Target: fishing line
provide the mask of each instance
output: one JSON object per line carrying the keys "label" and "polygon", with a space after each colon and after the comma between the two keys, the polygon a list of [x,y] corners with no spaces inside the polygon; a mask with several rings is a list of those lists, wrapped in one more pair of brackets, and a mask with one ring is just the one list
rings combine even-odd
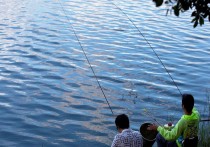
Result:
{"label": "fishing line", "polygon": [[60,0],[58,0],[59,3],[64,13],[64,14],[66,17],[71,27],[78,42],[80,46],[80,47],[82,50],[88,63],[95,78],[98,84],[99,88],[100,88],[105,99],[108,105],[110,110],[111,110],[112,114],[114,115],[113,111],[105,94],[99,81],[91,64],[88,57],[87,56],[87,55],[82,45],[76,32],[73,26],[73,25],[70,20],[68,16],[67,17],[67,13],[62,4]]}
{"label": "fishing line", "polygon": [[140,35],[141,35],[149,46],[153,51],[156,56],[164,68],[165,70],[168,74],[171,79],[178,90],[181,96],[182,96],[182,94],[179,88],[178,87],[178,86],[171,75],[168,70],[164,64],[155,50],[151,45],[150,43],[143,34],[140,30],[130,18],[123,10],[124,9],[122,9],[115,4],[114,2],[110,1],[113,5],[121,11],[128,19],[138,31]]}
{"label": "fishing line", "polygon": [[[157,120],[152,114],[151,112],[145,109],[143,114],[148,115],[146,116],[152,119],[152,120],[156,122],[159,126],[162,126],[160,122],[158,121]],[[161,122],[162,122],[162,121],[161,120]]]}

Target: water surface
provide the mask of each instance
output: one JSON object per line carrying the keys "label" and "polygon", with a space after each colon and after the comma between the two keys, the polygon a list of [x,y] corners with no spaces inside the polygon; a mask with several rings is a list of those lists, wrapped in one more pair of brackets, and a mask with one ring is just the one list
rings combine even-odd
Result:
{"label": "water surface", "polygon": [[[166,7],[156,8],[152,1],[122,0],[103,0],[99,1],[93,0],[82,1],[78,0],[56,0],[52,1],[48,0],[0,0],[0,98],[0,140],[2,146],[98,146],[110,146],[116,131],[114,124],[115,115],[125,113],[129,115],[132,129],[138,130],[141,123],[148,121],[153,122],[154,117],[161,123],[166,123],[170,117],[176,122],[182,114],[181,107],[181,97],[177,88],[148,44],[129,20],[124,14],[125,12],[146,38],[159,56],[178,86],[182,93],[190,93],[195,96],[196,106],[201,111],[206,104],[206,93],[210,88],[210,78],[209,74],[210,68],[210,31],[208,22],[203,26],[193,29],[190,18],[190,13],[184,13],[178,18],[172,15],[166,17]],[[84,55],[83,48],[94,70],[114,113],[112,114]],[[118,9],[115,5],[121,8],[124,13]]]}

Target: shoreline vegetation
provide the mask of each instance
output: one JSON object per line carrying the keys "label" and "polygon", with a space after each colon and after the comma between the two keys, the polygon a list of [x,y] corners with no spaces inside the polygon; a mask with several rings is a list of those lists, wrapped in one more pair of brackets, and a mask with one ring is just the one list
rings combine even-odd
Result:
{"label": "shoreline vegetation", "polygon": [[[209,147],[210,143],[210,121],[206,121],[201,121],[199,125],[199,130],[198,135],[199,139],[198,146],[201,147],[199,146],[204,147]],[[207,101],[206,105],[203,109],[203,110],[200,111],[201,117],[202,118],[208,118],[208,120],[210,119],[210,89],[208,92],[207,90],[206,101]]]}

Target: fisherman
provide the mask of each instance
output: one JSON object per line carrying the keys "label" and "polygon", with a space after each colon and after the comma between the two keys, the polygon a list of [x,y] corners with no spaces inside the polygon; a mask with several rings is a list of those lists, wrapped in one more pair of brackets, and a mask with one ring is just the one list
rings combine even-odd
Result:
{"label": "fisherman", "polygon": [[111,146],[112,147],[143,147],[143,142],[142,137],[138,131],[134,131],[131,129],[129,129],[129,119],[127,115],[123,114],[116,116],[115,122],[118,133],[119,132],[115,137]]}
{"label": "fisherman", "polygon": [[190,94],[183,94],[182,97],[182,107],[184,114],[172,130],[168,130],[165,128],[160,126],[154,125],[155,124],[149,126],[147,129],[150,130],[156,130],[160,133],[157,134],[156,139],[158,147],[181,147],[183,142],[188,139],[189,141],[189,138],[194,138],[194,140],[196,140],[194,144],[196,147],[197,145],[198,140],[197,139],[199,126],[200,116],[198,112],[194,107],[194,97]]}

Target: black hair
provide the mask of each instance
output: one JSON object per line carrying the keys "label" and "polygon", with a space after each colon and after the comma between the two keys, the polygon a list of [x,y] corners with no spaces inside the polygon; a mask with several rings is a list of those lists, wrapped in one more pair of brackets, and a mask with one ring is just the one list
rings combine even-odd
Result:
{"label": "black hair", "polygon": [[129,119],[127,115],[123,114],[119,115],[118,115],[115,120],[115,123],[118,128],[124,129],[128,129],[129,127]]}
{"label": "black hair", "polygon": [[184,105],[184,107],[188,113],[192,112],[192,110],[194,106],[194,97],[190,94],[183,94],[182,97],[182,105]]}

